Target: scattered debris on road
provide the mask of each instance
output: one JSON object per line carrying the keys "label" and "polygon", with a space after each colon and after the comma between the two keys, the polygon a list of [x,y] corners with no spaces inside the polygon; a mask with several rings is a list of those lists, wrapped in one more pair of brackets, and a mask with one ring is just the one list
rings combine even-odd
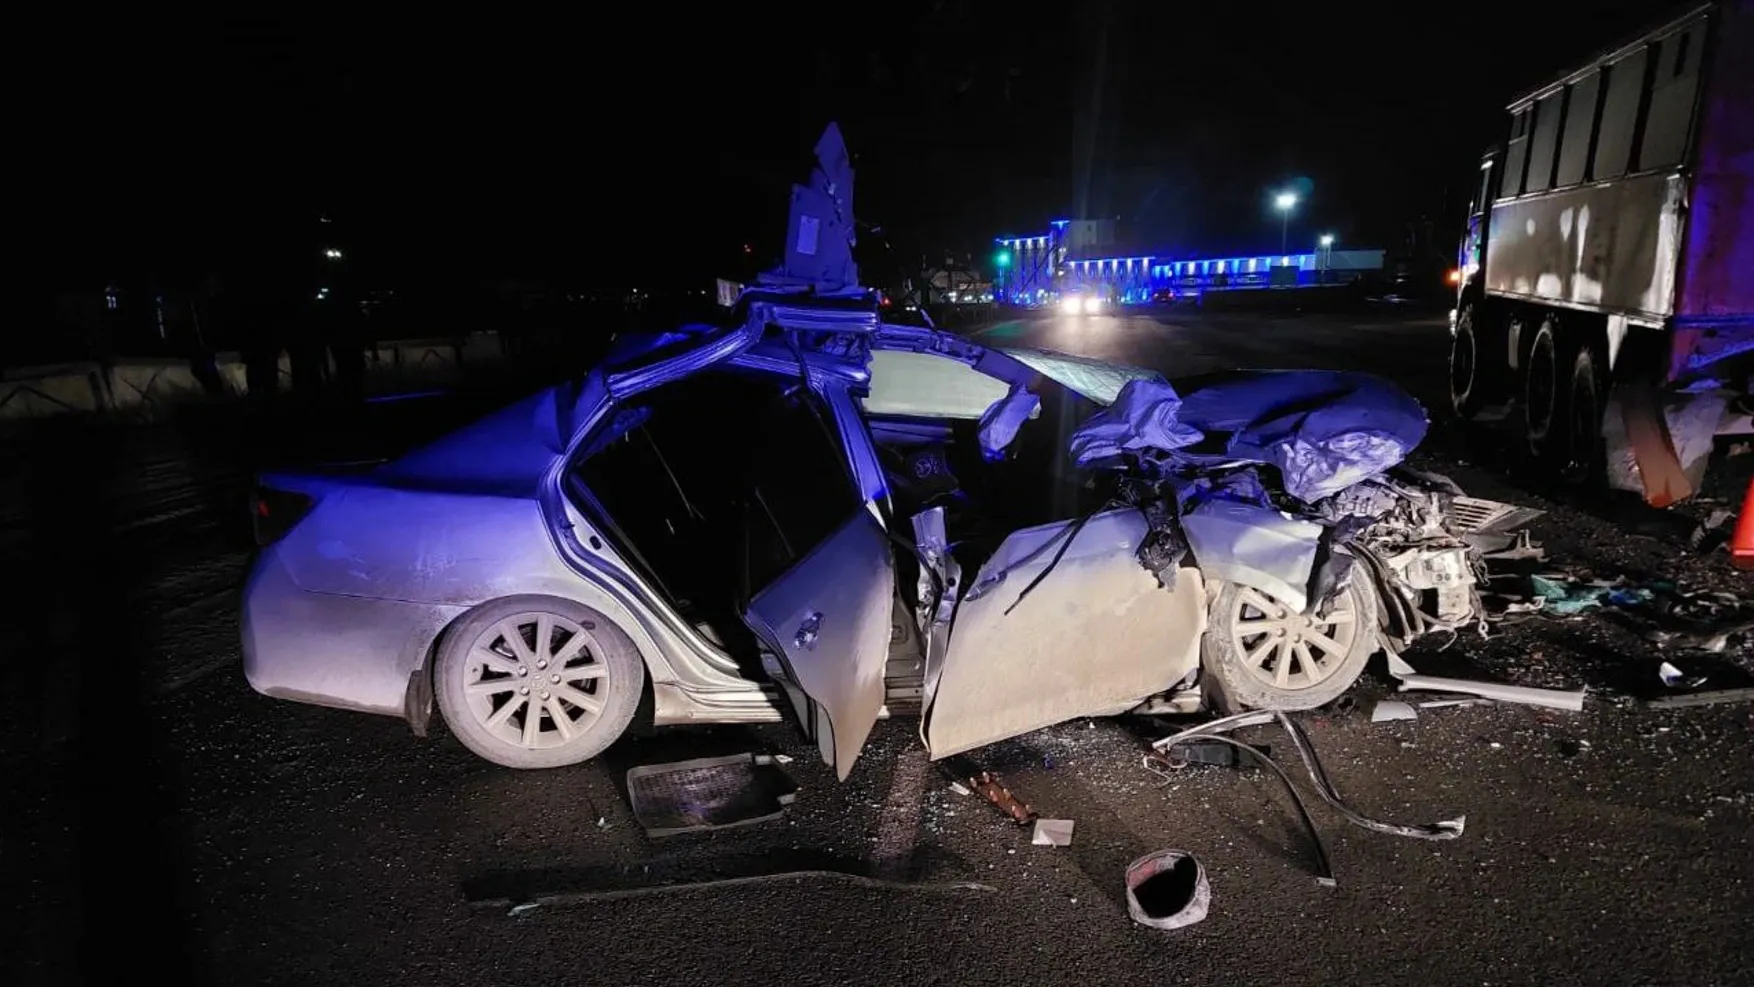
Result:
{"label": "scattered debris on road", "polygon": [[1034,809],[1019,800],[1001,784],[995,775],[985,770],[968,778],[968,785],[1020,826],[1028,825],[1038,817]]}
{"label": "scattered debris on road", "polygon": [[1644,707],[1652,709],[1668,709],[1754,700],[1754,678],[1741,668],[1716,659],[1676,657],[1672,660],[1664,660],[1657,667],[1656,675],[1662,690],[1645,698]]}
{"label": "scattered debris on road", "polygon": [[1211,888],[1204,868],[1194,856],[1181,850],[1166,849],[1141,857],[1128,866],[1125,875],[1128,910],[1132,918],[1141,925],[1164,930],[1174,930],[1198,923],[1206,917],[1210,906]]}
{"label": "scattered debris on road", "polygon": [[1018,826],[1030,826],[1039,816],[1035,810],[1012,794],[992,772],[977,767],[965,757],[954,756],[938,762],[937,767],[946,779],[949,787],[959,795],[978,794]]}
{"label": "scattered debris on road", "polygon": [[1464,680],[1418,674],[1400,676],[1400,686],[1403,691],[1427,691],[1463,693],[1496,701],[1538,706],[1572,712],[1582,711],[1586,690],[1555,690],[1488,682]]}
{"label": "scattered debris on road", "polygon": [[1035,821],[1031,844],[1041,846],[1071,846],[1075,820],[1067,819],[1039,819]]}
{"label": "scattered debris on road", "polygon": [[1225,735],[1229,731],[1266,722],[1276,722],[1284,729],[1305,766],[1312,787],[1325,802],[1354,825],[1380,833],[1418,839],[1445,840],[1458,838],[1465,829],[1465,815],[1429,824],[1410,825],[1384,822],[1362,814],[1345,803],[1329,778],[1308,736],[1300,725],[1284,712],[1268,713],[1252,712],[1222,717],[1189,728],[1156,741],[1143,759],[1144,767],[1161,776],[1170,751],[1197,738],[1227,743],[1250,754],[1274,772],[1284,784],[1309,834],[1318,859],[1318,883],[1332,887],[1336,882],[1325,847],[1298,789],[1284,769],[1258,748]]}
{"label": "scattered debris on road", "polygon": [[[1254,755],[1218,739],[1189,740],[1176,747],[1173,753],[1166,756],[1165,765],[1173,769],[1193,765],[1203,765],[1227,767],[1237,769],[1257,768],[1262,766]],[[1270,755],[1272,749],[1266,745],[1253,746],[1261,755]]]}
{"label": "scattered debris on road", "polygon": [[1417,712],[1413,706],[1407,702],[1396,700],[1384,700],[1378,702],[1372,711],[1371,722],[1376,723],[1400,720],[1412,720],[1417,719]]}
{"label": "scattered debris on road", "polygon": [[631,810],[648,836],[657,837],[757,823],[780,818],[799,790],[795,782],[780,769],[772,757],[750,753],[634,767],[625,774]]}

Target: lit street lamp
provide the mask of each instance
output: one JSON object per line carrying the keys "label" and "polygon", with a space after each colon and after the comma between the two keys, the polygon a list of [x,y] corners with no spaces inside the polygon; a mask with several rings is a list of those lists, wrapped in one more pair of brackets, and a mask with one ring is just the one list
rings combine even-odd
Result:
{"label": "lit street lamp", "polygon": [[1298,202],[1298,198],[1294,192],[1281,192],[1275,196],[1274,205],[1282,214],[1282,230],[1281,255],[1285,253],[1287,246],[1287,238],[1289,214]]}
{"label": "lit street lamp", "polygon": [[1327,271],[1331,265],[1331,252],[1336,237],[1332,234],[1324,234],[1319,237],[1319,245],[1321,249],[1320,278],[1325,283]]}

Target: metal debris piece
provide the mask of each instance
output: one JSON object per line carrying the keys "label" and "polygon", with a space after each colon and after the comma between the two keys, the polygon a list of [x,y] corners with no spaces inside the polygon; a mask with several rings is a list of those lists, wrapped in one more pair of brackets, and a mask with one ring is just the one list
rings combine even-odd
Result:
{"label": "metal debris piece", "polygon": [[1395,700],[1384,700],[1378,702],[1372,711],[1371,722],[1376,723],[1401,720],[1417,720],[1417,712],[1413,706],[1406,702]]}
{"label": "metal debris piece", "polygon": [[699,879],[664,879],[645,884],[618,884],[601,887],[555,886],[542,891],[534,898],[508,899],[500,895],[468,900],[466,904],[479,909],[505,910],[508,916],[519,917],[539,908],[605,902],[673,894],[749,887],[778,882],[794,883],[805,880],[840,883],[863,888],[886,888],[928,892],[938,891],[996,893],[998,889],[992,885],[970,881],[941,882],[885,879],[845,871],[781,866],[773,872]]}
{"label": "metal debris piece", "polygon": [[1491,705],[1491,700],[1476,697],[1473,698],[1433,700],[1417,703],[1419,709],[1431,709],[1485,705]]}
{"label": "metal debris piece", "polygon": [[[1225,742],[1214,739],[1197,739],[1178,744],[1173,751],[1165,751],[1164,766],[1175,770],[1191,765],[1204,765],[1244,769],[1257,768],[1262,765],[1253,755]],[[1251,745],[1263,755],[1270,756],[1271,748],[1266,745]]]}
{"label": "metal debris piece", "polygon": [[634,767],[625,774],[632,813],[649,836],[657,837],[750,824],[778,818],[795,798],[798,786],[767,756],[742,754]]}
{"label": "metal debris piece", "polygon": [[1670,709],[1706,705],[1746,702],[1754,702],[1754,687],[1743,687],[1676,693],[1647,700],[1644,704],[1647,709]]}
{"label": "metal debris piece", "polygon": [[1402,658],[1398,652],[1385,645],[1383,649],[1389,674],[1398,679],[1408,675],[1417,674],[1416,670]]}
{"label": "metal debris piece", "polygon": [[1439,692],[1468,694],[1483,699],[1539,706],[1575,712],[1581,711],[1586,693],[1582,689],[1572,692],[1422,675],[1395,652],[1387,651],[1389,673],[1400,681],[1401,691],[1427,690]]}
{"label": "metal debris piece", "polygon": [[[1318,884],[1329,887],[1336,886],[1336,878],[1326,848],[1304,801],[1290,777],[1281,767],[1263,752],[1234,738],[1212,734],[1203,739],[1232,746],[1253,756],[1279,778],[1291,800],[1308,834],[1316,856]],[[1173,745],[1190,743],[1193,738],[1187,737],[1189,730],[1158,743],[1167,745],[1161,750],[1154,750],[1144,755],[1144,767],[1163,777],[1163,772],[1153,767],[1152,761],[1167,762]],[[1211,729],[1221,725],[1227,729],[1235,727],[1240,717],[1233,715],[1205,725]]]}
{"label": "metal debris piece", "polygon": [[1496,551],[1483,552],[1482,559],[1488,562],[1545,561],[1546,553],[1542,545],[1533,541],[1530,532],[1525,529],[1514,533],[1512,544]]}
{"label": "metal debris piece", "polygon": [[1524,704],[1573,712],[1582,711],[1586,694],[1585,690],[1565,691],[1486,682],[1480,682],[1416,674],[1400,676],[1402,691],[1417,690],[1462,693],[1503,702]]}
{"label": "metal debris piece", "polygon": [[1739,636],[1754,636],[1754,617],[1745,620],[1720,622],[1703,628],[1674,630],[1668,629],[1653,629],[1645,636],[1659,647],[1722,653],[1727,648],[1731,638]]}
{"label": "metal debris piece", "polygon": [[[1429,824],[1408,825],[1387,823],[1367,817],[1353,809],[1341,799],[1316,755],[1312,743],[1299,725],[1285,712],[1252,711],[1221,717],[1153,742],[1154,751],[1146,758],[1159,757],[1170,748],[1195,737],[1217,737],[1224,733],[1244,726],[1276,721],[1285,729],[1305,766],[1314,789],[1328,804],[1357,826],[1386,834],[1433,840],[1456,839],[1465,829],[1465,815]],[[1275,762],[1268,760],[1267,764],[1286,778]],[[1290,788],[1301,811],[1301,800],[1296,798],[1295,788]]]}
{"label": "metal debris piece", "polygon": [[982,771],[966,780],[967,784],[1020,826],[1028,825],[1037,818],[1036,812],[1009,792],[990,771]]}
{"label": "metal debris piece", "polygon": [[1075,820],[1067,819],[1039,819],[1035,820],[1031,844],[1041,846],[1071,846]]}
{"label": "metal debris piece", "polygon": [[1125,875],[1128,912],[1136,922],[1149,927],[1166,930],[1179,929],[1202,921],[1209,911],[1211,892],[1209,881],[1202,865],[1192,855],[1180,850],[1168,849],[1149,854],[1136,860],[1128,866]]}
{"label": "metal debris piece", "polygon": [[1663,660],[1658,667],[1658,676],[1664,686],[1671,688],[1677,688],[1696,689],[1707,681],[1707,676],[1689,676],[1678,668],[1669,662]]}

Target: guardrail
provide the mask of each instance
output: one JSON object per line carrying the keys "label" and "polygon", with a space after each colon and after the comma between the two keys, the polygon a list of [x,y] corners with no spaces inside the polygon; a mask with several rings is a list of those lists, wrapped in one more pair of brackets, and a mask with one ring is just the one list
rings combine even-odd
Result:
{"label": "guardrail", "polygon": [[[149,417],[175,406],[204,401],[234,399],[249,393],[246,363],[238,353],[218,353],[214,358],[211,374],[199,373],[189,360],[162,358],[130,358],[106,365],[88,362],[11,369],[0,375],[0,421],[73,414],[133,413]],[[389,392],[408,385],[442,385],[460,382],[466,374],[505,363],[505,343],[498,332],[479,332],[463,337],[380,341],[365,346],[362,384],[367,394]],[[276,377],[280,391],[290,388],[291,361],[285,352],[278,354]],[[334,375],[332,363],[325,369]]]}

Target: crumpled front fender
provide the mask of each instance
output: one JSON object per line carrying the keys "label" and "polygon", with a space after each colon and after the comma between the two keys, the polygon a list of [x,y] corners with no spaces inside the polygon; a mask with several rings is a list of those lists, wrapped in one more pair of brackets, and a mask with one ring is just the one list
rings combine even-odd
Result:
{"label": "crumpled front fender", "polygon": [[1182,527],[1197,566],[1208,580],[1222,580],[1255,588],[1299,611],[1304,610],[1323,527],[1318,524],[1292,518],[1273,508],[1213,498],[1181,517]]}

